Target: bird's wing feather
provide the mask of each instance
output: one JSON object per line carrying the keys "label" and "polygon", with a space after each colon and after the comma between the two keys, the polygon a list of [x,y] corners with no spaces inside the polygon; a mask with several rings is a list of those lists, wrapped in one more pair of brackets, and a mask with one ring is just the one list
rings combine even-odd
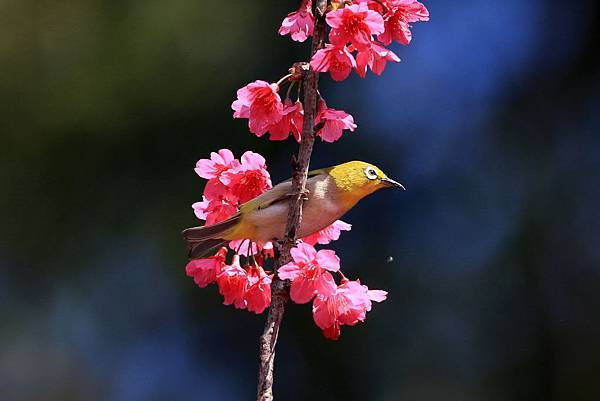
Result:
{"label": "bird's wing feather", "polygon": [[253,199],[241,205],[240,210],[242,214],[255,210],[261,210],[273,204],[289,198],[291,194],[292,187],[291,182],[285,181],[277,185]]}
{"label": "bird's wing feather", "polygon": [[[292,183],[291,178],[276,185],[272,188],[255,198],[240,206],[240,210],[242,214],[254,210],[261,210],[279,202],[287,200],[294,195],[292,189]],[[307,182],[307,187],[311,187],[312,182],[321,180],[326,173],[325,169],[310,171]]]}
{"label": "bird's wing feather", "polygon": [[233,228],[240,221],[241,214],[237,212],[237,214],[221,222],[215,224],[189,228],[183,231],[182,234],[185,240],[190,243],[193,243],[209,239],[220,238]]}
{"label": "bird's wing feather", "polygon": [[[308,181],[311,178],[316,177],[320,175],[328,175],[329,173],[333,168],[334,167],[326,167],[328,168],[324,168],[312,170],[310,170],[307,174]],[[282,182],[283,183],[292,182],[292,178],[290,178]]]}
{"label": "bird's wing feather", "polygon": [[315,177],[319,175],[327,175],[332,168],[333,167],[327,167],[329,168],[324,168],[312,170],[307,173],[307,176],[310,180],[310,178]]}

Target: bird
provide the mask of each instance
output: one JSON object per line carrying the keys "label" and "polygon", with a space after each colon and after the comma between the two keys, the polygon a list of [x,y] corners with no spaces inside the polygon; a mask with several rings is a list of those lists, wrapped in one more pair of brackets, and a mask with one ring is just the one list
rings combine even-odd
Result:
{"label": "bird", "polygon": [[[351,209],[363,198],[382,188],[397,188],[405,190],[403,185],[387,176],[382,170],[373,164],[361,161],[350,161],[335,166],[309,171],[307,179],[302,214],[302,218],[297,237],[302,238],[319,231],[330,225]],[[292,180],[288,179],[276,185],[264,193],[241,205],[237,214],[219,223],[185,229],[182,234],[188,246],[190,259],[199,259],[205,257],[232,240],[248,239],[258,243],[284,239],[290,200],[293,195]]]}

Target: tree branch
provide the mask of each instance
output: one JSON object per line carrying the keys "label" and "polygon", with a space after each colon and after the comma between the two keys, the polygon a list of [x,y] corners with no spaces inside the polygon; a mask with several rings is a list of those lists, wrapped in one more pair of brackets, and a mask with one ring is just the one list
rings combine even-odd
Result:
{"label": "tree branch", "polygon": [[[299,147],[298,156],[293,159],[292,166],[292,191],[295,195],[291,198],[283,245],[278,246],[278,255],[275,269],[291,261],[290,251],[295,245],[296,237],[302,218],[303,195],[306,186],[307,176],[315,138],[315,126],[314,121],[317,105],[318,73],[309,68],[303,78],[304,96],[303,100],[304,118],[301,142]],[[272,401],[273,372],[276,343],[286,303],[289,297],[289,282],[279,279],[275,273],[271,286],[272,297],[264,330],[259,341],[259,369],[257,395],[257,401]],[[315,10],[315,26],[312,39],[311,56],[319,49],[323,47],[326,28],[325,23],[325,16],[328,0],[317,0]]]}

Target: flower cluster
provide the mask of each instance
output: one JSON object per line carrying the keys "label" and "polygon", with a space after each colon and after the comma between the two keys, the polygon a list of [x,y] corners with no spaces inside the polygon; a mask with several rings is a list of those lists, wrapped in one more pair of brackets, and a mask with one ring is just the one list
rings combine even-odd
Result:
{"label": "flower cluster", "polygon": [[270,176],[266,168],[265,159],[259,154],[249,151],[244,153],[240,160],[235,159],[233,153],[227,149],[221,149],[217,153],[213,152],[210,159],[202,159],[197,162],[195,170],[199,176],[208,180],[204,190],[203,201],[195,203],[192,206],[197,217],[206,221],[207,226],[223,221],[237,213],[239,205],[259,195],[272,187]]}
{"label": "flower cluster", "polygon": [[[378,75],[382,74],[388,62],[400,62],[399,56],[385,46],[395,41],[407,46],[413,37],[410,29],[413,22],[429,20],[429,12],[423,4],[416,0],[362,0],[350,1],[333,1],[325,17],[326,22],[329,27],[329,42],[312,56],[309,65],[316,72],[328,72],[335,81],[345,80],[354,69],[359,76],[364,78],[369,70]],[[232,105],[234,118],[247,118],[250,132],[260,137],[268,133],[271,140],[285,140],[291,135],[300,143],[304,117],[304,110],[299,100],[300,88],[295,101],[289,96],[299,76],[293,73],[274,83],[258,80],[243,87],[237,91],[237,98]],[[321,97],[315,119],[316,135],[326,142],[333,142],[341,138],[344,130],[353,132],[357,127],[352,116],[344,111],[327,108],[325,101]],[[279,30],[280,35],[290,34],[293,40],[303,42],[313,34],[315,21],[310,0],[302,0],[299,9],[289,14],[284,20]],[[280,84],[286,81],[290,83],[284,100],[280,94]]]}
{"label": "flower cluster", "polygon": [[[307,303],[313,300],[313,318],[318,327],[322,330],[325,337],[335,340],[340,337],[340,325],[347,325],[352,326],[365,320],[367,312],[371,310],[372,301],[380,302],[386,299],[387,292],[379,290],[369,290],[367,286],[360,284],[360,280],[350,281],[340,272],[340,260],[333,250],[322,250],[316,251],[314,247],[306,243],[301,243],[291,250],[293,261],[279,268],[277,274],[282,279],[291,280],[290,298],[296,303],[301,304]],[[336,284],[332,273],[339,273],[341,277],[341,285]]]}
{"label": "flower cluster", "polygon": [[[245,86],[237,91],[237,100],[233,102],[234,118],[247,118],[250,132],[260,137],[268,132],[271,140],[286,140],[291,133],[295,139],[300,143],[304,117],[303,104],[298,100],[292,101],[289,97],[282,101],[279,92],[279,85],[275,83],[270,84],[264,81],[258,80]],[[315,125],[324,127],[315,133],[325,142],[333,142],[339,139],[342,135],[343,130],[354,131],[357,127],[352,116],[340,110],[328,108],[325,101],[321,99],[315,121]]]}
{"label": "flower cluster", "polygon": [[[279,278],[291,280],[291,299],[298,304],[313,301],[313,314],[315,322],[327,338],[338,339],[341,325],[353,325],[365,319],[365,313],[371,309],[371,300],[380,301],[386,298],[384,292],[370,291],[356,281],[348,281],[341,273],[339,259],[333,250],[315,250],[314,245],[325,245],[339,239],[342,231],[349,231],[352,225],[338,220],[325,229],[301,239],[297,247],[291,251],[294,261],[280,268]],[[272,273],[264,268],[274,256],[272,243],[257,243],[248,239],[232,241],[226,247],[222,247],[213,255],[207,258],[192,260],[186,265],[186,272],[201,289],[215,282],[226,304],[260,314],[270,305]],[[207,181],[204,190],[203,201],[192,204],[196,216],[210,225],[220,222],[236,214],[242,204],[268,190],[272,186],[265,160],[261,155],[250,151],[245,152],[238,161],[228,148],[211,153],[210,159],[201,159],[196,164],[195,172]],[[332,273],[339,273],[342,279],[340,285],[336,284]]]}
{"label": "flower cluster", "polygon": [[233,305],[239,309],[246,309],[257,314],[261,313],[269,306],[271,299],[270,287],[272,275],[268,275],[259,264],[242,267],[240,263],[240,256],[236,254],[232,256],[230,264],[226,262],[228,252],[227,248],[223,247],[215,255],[207,258],[192,260],[186,266],[186,274],[192,277],[199,287],[203,288],[214,282],[218,285],[220,294],[224,296],[224,305]]}
{"label": "flower cluster", "polygon": [[316,52],[310,63],[314,70],[320,72],[329,72],[332,78],[337,81],[341,81],[347,78],[353,68],[363,79],[368,69],[380,76],[388,61],[399,62],[399,57],[384,46],[391,44],[393,40],[407,46],[410,42],[412,37],[410,29],[411,23],[419,21],[426,21],[430,18],[428,11],[424,5],[416,0],[360,0],[346,6],[347,2],[337,3],[336,9],[327,13],[326,22],[331,29],[329,33],[330,44],[326,44],[324,48]]}
{"label": "flower cluster", "polygon": [[310,0],[303,0],[298,10],[289,14],[283,21],[279,31],[279,35],[286,35],[290,33],[292,40],[300,42],[306,41],[308,37],[312,36],[314,28],[314,17],[312,11],[312,4]]}

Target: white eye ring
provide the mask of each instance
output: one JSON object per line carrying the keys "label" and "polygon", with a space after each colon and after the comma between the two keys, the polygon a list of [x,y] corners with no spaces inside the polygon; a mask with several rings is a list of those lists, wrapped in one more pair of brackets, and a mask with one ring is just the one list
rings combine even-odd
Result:
{"label": "white eye ring", "polygon": [[365,172],[366,177],[370,180],[374,180],[378,178],[378,174],[377,173],[373,167],[367,167],[364,172]]}

